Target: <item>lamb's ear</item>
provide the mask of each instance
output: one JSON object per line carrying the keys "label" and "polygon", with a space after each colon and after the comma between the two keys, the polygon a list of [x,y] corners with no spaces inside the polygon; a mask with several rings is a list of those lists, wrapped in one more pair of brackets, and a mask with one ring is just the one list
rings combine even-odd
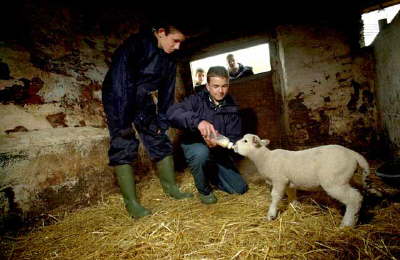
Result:
{"label": "lamb's ear", "polygon": [[252,141],[255,147],[258,148],[262,146],[261,141],[259,138],[260,137],[254,136],[253,135]]}
{"label": "lamb's ear", "polygon": [[270,142],[270,140],[268,139],[263,139],[260,141],[262,146],[266,147]]}

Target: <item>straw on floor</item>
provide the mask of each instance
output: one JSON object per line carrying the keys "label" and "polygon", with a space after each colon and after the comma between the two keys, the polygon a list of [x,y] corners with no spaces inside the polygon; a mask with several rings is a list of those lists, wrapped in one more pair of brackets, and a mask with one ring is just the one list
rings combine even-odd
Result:
{"label": "straw on floor", "polygon": [[[343,212],[340,204],[329,198],[323,192],[311,193],[300,193],[300,206],[293,206],[284,201],[280,205],[280,216],[275,220],[270,222],[265,220],[266,211],[270,201],[269,189],[266,185],[250,183],[248,192],[243,195],[231,195],[217,190],[218,204],[206,205],[200,203],[197,197],[188,200],[178,201],[165,196],[156,178],[151,178],[138,184],[142,204],[153,211],[153,215],[137,220],[128,217],[120,194],[113,194],[97,205],[68,214],[55,224],[39,228],[14,242],[8,254],[9,259],[199,259],[395,259],[400,256],[400,202],[393,202],[367,209],[372,218],[365,224],[361,224],[354,228],[338,228]],[[183,190],[196,192],[190,172],[186,172],[178,178]]]}

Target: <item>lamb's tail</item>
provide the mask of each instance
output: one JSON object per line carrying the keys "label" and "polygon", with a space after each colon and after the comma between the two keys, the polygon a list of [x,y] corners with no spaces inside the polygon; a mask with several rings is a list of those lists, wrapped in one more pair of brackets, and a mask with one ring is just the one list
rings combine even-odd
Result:
{"label": "lamb's tail", "polygon": [[365,190],[369,188],[369,184],[367,178],[368,177],[370,173],[370,169],[369,164],[365,158],[360,154],[356,152],[352,151],[355,153],[353,154],[359,165],[362,169],[363,170],[362,177],[362,184]]}
{"label": "lamb's tail", "polygon": [[354,156],[357,161],[359,165],[362,169],[363,170],[362,177],[362,184],[364,189],[370,193],[372,193],[380,197],[382,197],[382,193],[374,188],[371,188],[370,183],[370,182],[368,179],[368,177],[370,173],[370,169],[369,164],[365,158],[360,154],[356,152],[352,151]]}

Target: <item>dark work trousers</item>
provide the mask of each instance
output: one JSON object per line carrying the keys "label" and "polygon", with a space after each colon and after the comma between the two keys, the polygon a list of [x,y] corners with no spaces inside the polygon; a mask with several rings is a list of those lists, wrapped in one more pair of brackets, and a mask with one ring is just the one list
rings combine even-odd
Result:
{"label": "dark work trousers", "polygon": [[[126,164],[130,164],[137,159],[139,141],[135,135],[135,132],[131,124],[125,124],[124,130],[119,128],[120,123],[110,118],[108,121],[108,127],[110,135],[110,147],[108,152],[109,158],[109,165],[113,166]],[[136,129],[139,134],[143,144],[149,155],[151,160],[156,162],[161,160],[165,157],[172,154],[173,150],[173,147],[166,130],[160,130],[158,126],[155,112],[146,115],[146,124],[134,123]],[[108,119],[109,116],[106,104],[105,107],[105,111]]]}
{"label": "dark work trousers", "polygon": [[[135,136],[133,129],[127,130],[128,134],[118,134],[110,137],[110,148],[108,153],[109,157],[109,165],[113,166],[125,164],[129,164],[136,160],[138,151],[139,144],[139,140]],[[167,134],[165,132],[158,134],[152,131],[140,129],[140,127],[136,127],[145,148],[149,154],[151,161],[160,161],[165,157],[172,154],[172,145]]]}
{"label": "dark work trousers", "polygon": [[212,190],[211,184],[224,191],[231,194],[243,194],[248,190],[248,186],[234,165],[232,160],[228,154],[216,147],[216,151],[212,151],[215,149],[209,149],[204,143],[194,143],[192,144],[182,144],[184,155],[192,173],[197,190],[204,195],[208,195]]}

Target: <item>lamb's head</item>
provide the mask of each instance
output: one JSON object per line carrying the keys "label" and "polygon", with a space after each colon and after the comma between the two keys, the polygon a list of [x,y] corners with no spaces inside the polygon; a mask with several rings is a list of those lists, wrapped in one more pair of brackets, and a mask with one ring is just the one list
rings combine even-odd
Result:
{"label": "lamb's head", "polygon": [[246,134],[239,140],[235,143],[234,147],[233,147],[235,152],[238,153],[243,156],[247,156],[253,152],[257,149],[267,146],[270,142],[268,139],[260,139],[257,135],[251,134]]}

